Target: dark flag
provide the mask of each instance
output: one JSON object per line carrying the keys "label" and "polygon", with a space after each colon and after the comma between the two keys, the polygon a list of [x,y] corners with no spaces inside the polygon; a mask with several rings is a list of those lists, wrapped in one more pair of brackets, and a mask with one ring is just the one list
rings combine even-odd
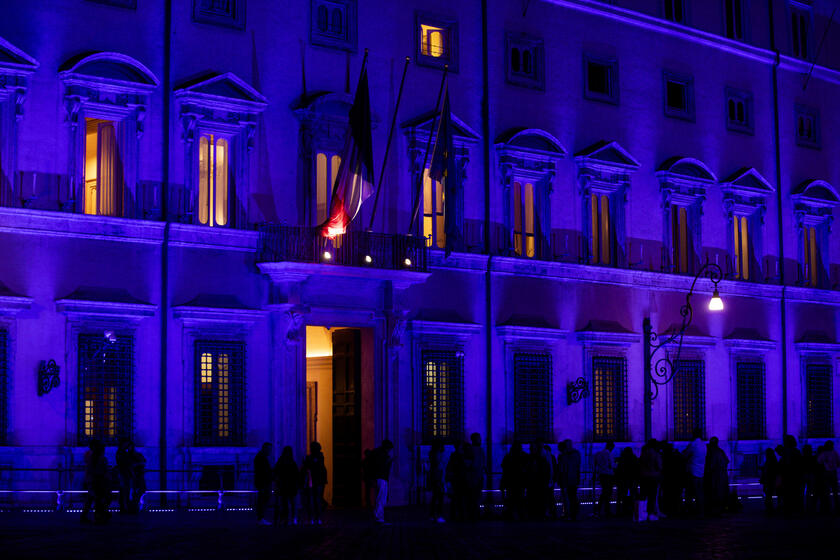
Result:
{"label": "dark flag", "polygon": [[445,251],[446,256],[450,255],[453,249],[459,247],[461,235],[456,215],[457,209],[457,188],[458,184],[453,137],[453,125],[447,88],[439,114],[439,120],[435,138],[435,143],[430,164],[429,173],[430,178],[443,184],[444,188],[444,217]]}
{"label": "dark flag", "polygon": [[373,179],[374,175],[371,133],[371,115],[367,71],[365,67],[360,77],[353,104],[349,113],[349,127],[339,167],[333,188],[328,219],[321,227],[322,236],[331,238],[344,233],[347,227],[359,212],[362,204],[373,192]]}

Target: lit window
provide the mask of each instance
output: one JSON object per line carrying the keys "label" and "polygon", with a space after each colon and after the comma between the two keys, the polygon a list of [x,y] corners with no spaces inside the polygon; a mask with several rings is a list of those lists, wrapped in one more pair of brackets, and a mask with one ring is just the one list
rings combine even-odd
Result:
{"label": "lit window", "polygon": [[446,243],[445,226],[445,201],[443,184],[429,177],[429,169],[424,170],[423,183],[423,234],[427,241],[427,246],[433,247],[444,248]]}
{"label": "lit window", "polygon": [[753,133],[753,97],[751,92],[739,90],[727,87],[725,91],[726,111],[727,127],[729,130],[751,134]]}
{"label": "lit window", "polygon": [[614,104],[618,104],[619,99],[618,84],[618,64],[616,59],[606,59],[593,57],[588,55],[584,55],[584,97],[591,100],[602,101]]}
{"label": "lit window", "polygon": [[667,71],[663,73],[664,83],[665,115],[673,117],[693,121],[695,117],[694,102],[693,78],[689,76],[681,76]]}
{"label": "lit window", "polygon": [[795,132],[797,145],[812,148],[820,148],[819,112],[815,109],[800,105],[795,105]]}
{"label": "lit window", "polygon": [[78,340],[78,364],[79,386],[78,431],[80,444],[94,437],[107,445],[116,444],[120,437],[132,435],[133,404],[132,400],[133,354],[134,344],[133,337],[129,335],[118,335],[113,343],[105,339],[101,332],[80,334]]}
{"label": "lit window", "polygon": [[85,118],[85,175],[84,208],[85,214],[112,216],[123,216],[123,171],[118,142],[118,127],[116,122],[101,119]]}
{"label": "lit window", "polygon": [[454,21],[418,12],[416,16],[417,52],[417,63],[421,65],[441,68],[445,65],[449,66],[449,72],[457,72],[457,25]]}
{"label": "lit window", "polygon": [[744,23],[744,13],[742,0],[724,0],[724,18],[725,36],[732,39],[744,39],[745,28]]}
{"label": "lit window", "polygon": [[429,443],[436,438],[450,443],[461,438],[463,434],[464,413],[463,408],[463,356],[454,351],[441,351],[423,350],[422,355],[423,381],[422,397],[423,401],[423,441]]}
{"label": "lit window", "polygon": [[196,443],[200,445],[241,445],[244,435],[244,379],[245,349],[244,344],[236,342],[210,341],[197,341],[196,346],[196,422],[195,431]]}
{"label": "lit window", "polygon": [[753,251],[750,234],[749,217],[740,215],[734,215],[732,220],[733,228],[734,270],[736,279],[749,280],[751,271],[752,251]]}
{"label": "lit window", "polygon": [[600,357],[594,357],[592,362],[594,430],[594,440],[599,441],[626,441],[628,437],[627,422],[626,359],[622,357]]}
{"label": "lit window", "polygon": [[690,211],[686,206],[671,205],[671,232],[672,264],[674,271],[683,274],[692,272],[695,257],[692,239],[692,225],[690,222]]}
{"label": "lit window", "polygon": [[513,232],[514,238],[514,250],[517,255],[521,256],[534,257],[536,253],[535,236],[534,187],[532,183],[521,184],[520,182],[514,182],[514,228]]}
{"label": "lit window", "polygon": [[321,224],[325,222],[329,216],[329,209],[332,191],[339,168],[341,160],[340,156],[335,154],[330,155],[323,152],[318,152],[316,158],[316,223]]}
{"label": "lit window", "polygon": [[814,287],[819,286],[822,270],[822,260],[820,257],[820,244],[818,236],[819,228],[812,226],[803,228],[803,279],[805,284]]}
{"label": "lit window", "polygon": [[664,0],[664,16],[667,20],[678,23],[685,23],[685,11],[684,0]]}
{"label": "lit window", "polygon": [[421,54],[435,58],[446,57],[448,54],[448,47],[446,39],[446,31],[444,28],[428,25],[421,24]]}
{"label": "lit window", "polygon": [[590,246],[591,263],[609,265],[613,263],[614,236],[611,220],[610,207],[610,197],[606,194],[592,193],[590,197],[591,237]]}
{"label": "lit window", "polygon": [[210,134],[204,134],[200,136],[199,149],[199,180],[198,217],[201,224],[213,226],[225,226],[228,222],[228,184],[229,144],[227,139]]}
{"label": "lit window", "polygon": [[791,34],[792,52],[795,57],[803,59],[808,59],[810,55],[812,28],[812,15],[810,6],[801,2],[793,1],[790,2]]}

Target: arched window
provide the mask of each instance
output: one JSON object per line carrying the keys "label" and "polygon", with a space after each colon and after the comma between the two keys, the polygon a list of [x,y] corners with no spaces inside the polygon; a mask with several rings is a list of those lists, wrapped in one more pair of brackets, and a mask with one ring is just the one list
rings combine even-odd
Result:
{"label": "arched window", "polygon": [[317,8],[317,24],[318,30],[323,32],[327,31],[328,25],[328,10],[326,6],[322,5]]}
{"label": "arched window", "polygon": [[227,139],[211,134],[202,134],[199,143],[199,174],[198,219],[201,224],[213,226],[226,226],[228,222],[228,198],[229,144]]}
{"label": "arched window", "polygon": [[522,72],[525,74],[532,74],[531,50],[524,50],[522,53]]}
{"label": "arched window", "polygon": [[521,67],[520,64],[520,53],[518,48],[515,47],[511,49],[511,69],[515,72],[519,72]]}
{"label": "arched window", "polygon": [[336,8],[333,9],[331,14],[330,31],[337,35],[342,33],[343,26],[343,22],[342,13],[340,9]]}

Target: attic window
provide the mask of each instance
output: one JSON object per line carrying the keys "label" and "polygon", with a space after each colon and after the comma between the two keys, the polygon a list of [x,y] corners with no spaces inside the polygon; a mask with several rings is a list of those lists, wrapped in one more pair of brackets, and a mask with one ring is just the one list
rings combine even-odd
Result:
{"label": "attic window", "polygon": [[313,45],[343,50],[356,51],[357,9],[356,0],[310,0],[310,39]]}

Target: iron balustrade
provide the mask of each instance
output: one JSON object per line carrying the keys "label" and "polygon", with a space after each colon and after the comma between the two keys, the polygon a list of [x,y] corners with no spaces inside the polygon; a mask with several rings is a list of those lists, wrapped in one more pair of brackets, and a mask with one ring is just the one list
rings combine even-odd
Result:
{"label": "iron balustrade", "polygon": [[412,236],[361,231],[349,231],[332,239],[321,236],[318,229],[314,227],[271,224],[261,224],[256,227],[260,234],[259,262],[294,262],[330,264],[393,270],[405,270],[415,272],[427,272],[427,251],[424,238]]}

